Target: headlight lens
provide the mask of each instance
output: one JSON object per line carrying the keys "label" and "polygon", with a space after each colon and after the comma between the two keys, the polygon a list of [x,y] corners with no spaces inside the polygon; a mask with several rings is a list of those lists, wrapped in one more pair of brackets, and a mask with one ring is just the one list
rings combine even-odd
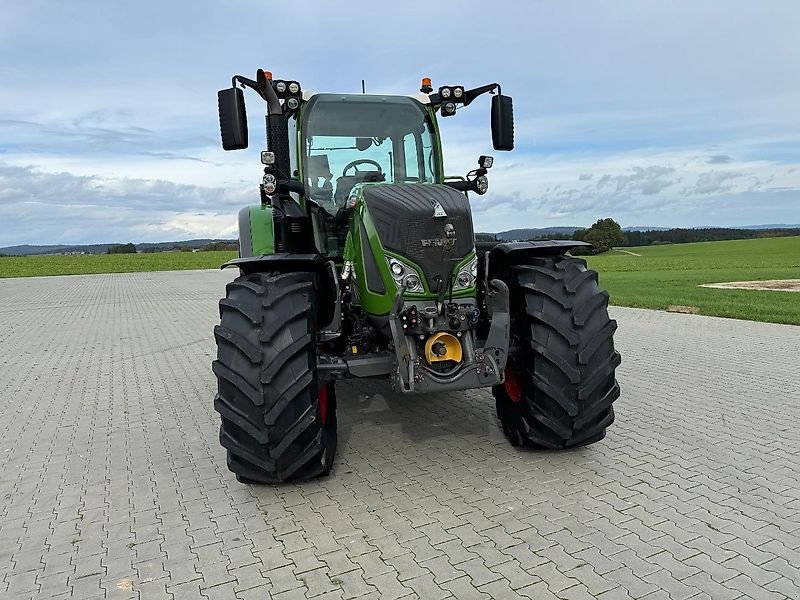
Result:
{"label": "headlight lens", "polygon": [[413,274],[409,274],[403,279],[403,284],[407,291],[413,292],[418,291],[422,291],[422,287],[421,282],[418,276]]}
{"label": "headlight lens", "polygon": [[463,96],[464,92],[463,88],[461,87],[455,87],[453,91],[453,94],[455,98],[459,99]]}
{"label": "headlight lens", "polygon": [[450,97],[451,93],[451,92],[450,88],[444,87],[446,88],[442,88],[440,94],[442,98],[446,99]]}
{"label": "headlight lens", "polygon": [[477,178],[476,183],[477,193],[481,195],[485,194],[488,190],[489,185],[488,178],[484,175],[482,175]]}
{"label": "headlight lens", "polygon": [[287,88],[287,84],[283,81],[279,81],[275,83],[275,88],[278,93],[285,93]]}
{"label": "headlight lens", "polygon": [[288,86],[289,93],[296,94],[299,92],[299,84],[296,82],[291,82]]}
{"label": "headlight lens", "polygon": [[275,193],[277,185],[276,184],[276,177],[270,173],[266,173],[263,178],[263,184],[264,190],[267,194],[271,195]]}
{"label": "headlight lens", "polygon": [[456,276],[454,288],[456,290],[467,289],[473,287],[477,279],[477,256],[471,260],[460,268]]}
{"label": "headlight lens", "polygon": [[396,286],[404,289],[408,292],[423,292],[424,290],[419,273],[413,268],[399,260],[392,257],[386,257],[388,263],[390,272]]}

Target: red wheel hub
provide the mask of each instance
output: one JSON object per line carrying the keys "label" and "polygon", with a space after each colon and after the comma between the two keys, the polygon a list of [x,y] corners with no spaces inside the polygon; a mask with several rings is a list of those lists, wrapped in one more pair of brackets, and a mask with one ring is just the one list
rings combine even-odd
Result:
{"label": "red wheel hub", "polygon": [[320,386],[318,394],[319,405],[320,411],[320,416],[322,424],[325,425],[327,420],[328,412],[327,402],[328,398],[328,388],[327,384]]}
{"label": "red wheel hub", "polygon": [[522,398],[521,380],[519,374],[515,371],[507,367],[505,370],[504,388],[510,399],[514,403],[520,402]]}

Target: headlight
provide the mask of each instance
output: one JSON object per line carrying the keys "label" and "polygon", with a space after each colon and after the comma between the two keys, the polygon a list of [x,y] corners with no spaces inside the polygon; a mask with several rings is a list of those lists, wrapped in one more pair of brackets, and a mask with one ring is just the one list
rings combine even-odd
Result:
{"label": "headlight", "polygon": [[456,275],[454,289],[457,290],[467,289],[474,286],[477,278],[477,263],[478,261],[477,256],[461,267]]}
{"label": "headlight", "polygon": [[276,182],[276,177],[270,173],[266,173],[263,178],[263,184],[264,190],[267,194],[271,195],[275,193],[277,187]]}
{"label": "headlight", "polygon": [[289,98],[286,102],[287,106],[290,110],[296,110],[299,106],[299,101],[297,98],[291,97],[293,98]]}
{"label": "headlight", "polygon": [[409,274],[404,278],[403,283],[406,290],[412,292],[422,291],[422,287],[421,282],[418,276],[413,274]]}
{"label": "headlight", "polygon": [[488,190],[489,185],[488,178],[484,175],[482,175],[477,178],[476,183],[476,188],[477,193],[481,195],[485,194]]}
{"label": "headlight", "polygon": [[419,273],[413,268],[399,260],[392,257],[387,257],[390,273],[397,287],[403,289],[408,292],[423,292],[424,290]]}

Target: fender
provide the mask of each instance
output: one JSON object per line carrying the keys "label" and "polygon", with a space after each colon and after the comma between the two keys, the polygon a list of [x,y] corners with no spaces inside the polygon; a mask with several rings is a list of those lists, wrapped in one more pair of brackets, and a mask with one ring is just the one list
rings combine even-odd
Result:
{"label": "fender", "polygon": [[301,254],[277,253],[275,254],[265,254],[258,256],[248,256],[229,260],[219,268],[223,269],[233,267],[239,268],[244,275],[255,272],[289,272],[304,271],[326,273],[326,260],[321,254]]}
{"label": "fender", "polygon": [[302,254],[278,253],[258,256],[241,257],[227,261],[220,268],[238,267],[241,275],[259,272],[264,273],[281,273],[308,272],[316,274],[319,322],[327,325],[322,326],[318,332],[318,339],[325,341],[338,337],[341,331],[340,281],[334,263],[319,254]]}
{"label": "fender", "polygon": [[522,257],[549,256],[564,254],[573,248],[582,247],[592,247],[588,242],[569,240],[544,240],[542,241],[528,241],[495,243],[491,242],[477,243],[476,246],[479,256],[483,263],[482,271],[486,281],[496,277],[506,276],[509,266]]}

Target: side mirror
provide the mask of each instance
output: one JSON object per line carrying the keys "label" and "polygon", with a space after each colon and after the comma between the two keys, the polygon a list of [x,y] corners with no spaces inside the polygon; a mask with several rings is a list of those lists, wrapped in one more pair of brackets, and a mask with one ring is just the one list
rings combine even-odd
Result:
{"label": "side mirror", "polygon": [[491,112],[491,123],[493,146],[495,150],[506,151],[514,150],[514,134],[513,105],[511,96],[498,95],[492,97]]}
{"label": "side mirror", "polygon": [[218,91],[218,110],[223,150],[233,150],[244,149],[248,147],[248,134],[245,104],[243,93],[241,89],[234,87]]}

